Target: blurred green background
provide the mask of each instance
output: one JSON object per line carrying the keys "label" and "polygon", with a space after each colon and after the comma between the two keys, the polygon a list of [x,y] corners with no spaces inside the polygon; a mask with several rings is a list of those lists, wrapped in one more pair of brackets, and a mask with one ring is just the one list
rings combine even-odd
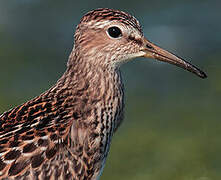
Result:
{"label": "blurred green background", "polygon": [[75,28],[83,14],[90,10],[100,7],[108,7],[123,10],[132,14],[138,18],[144,29],[144,34],[148,39],[197,65],[207,72],[209,79],[202,80],[194,75],[174,66],[148,59],[139,58],[123,66],[122,71],[125,84],[126,96],[126,105],[125,120],[113,139],[109,156],[101,180],[122,180],[126,179],[135,180],[221,180],[221,174],[221,52],[221,0],[209,0],[138,0],[134,1],[130,0],[113,0],[97,1],[83,0],[79,1],[69,0],[0,0],[0,113],[1,113],[38,95],[52,86],[65,70],[66,62],[73,45],[73,36]]}

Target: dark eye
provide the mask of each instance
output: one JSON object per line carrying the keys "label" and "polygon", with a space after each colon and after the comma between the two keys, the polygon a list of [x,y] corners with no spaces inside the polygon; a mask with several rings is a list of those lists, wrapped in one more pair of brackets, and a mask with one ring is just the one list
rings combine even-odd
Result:
{"label": "dark eye", "polygon": [[117,38],[122,36],[122,32],[121,31],[118,27],[114,26],[112,27],[111,27],[107,30],[109,35],[113,38]]}

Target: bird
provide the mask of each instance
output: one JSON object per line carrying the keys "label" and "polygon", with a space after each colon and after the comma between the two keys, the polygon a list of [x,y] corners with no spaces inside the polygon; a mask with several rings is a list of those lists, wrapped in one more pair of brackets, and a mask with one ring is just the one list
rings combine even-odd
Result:
{"label": "bird", "polygon": [[121,76],[120,66],[133,59],[139,57],[143,57],[155,59],[175,65],[191,72],[202,78],[206,78],[208,76],[200,69],[179,57],[159,47],[145,38],[139,21],[133,16],[125,12],[118,10],[106,8],[99,8],[86,13],[81,19],[75,31],[73,48],[68,59],[66,71],[54,85],[40,95],[20,105],[5,112],[0,115],[0,179],[8,180],[17,179],[38,179],[42,180],[53,179],[94,180],[99,179],[102,173],[109,151],[112,138],[114,134],[124,119],[124,88]]}

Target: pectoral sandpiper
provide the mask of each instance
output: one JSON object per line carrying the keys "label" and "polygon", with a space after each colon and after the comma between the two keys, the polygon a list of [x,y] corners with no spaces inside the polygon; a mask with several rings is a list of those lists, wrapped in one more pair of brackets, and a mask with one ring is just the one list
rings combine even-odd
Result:
{"label": "pectoral sandpiper", "polygon": [[206,74],[194,66],[180,58],[160,48],[146,39],[143,34],[140,24],[133,16],[121,11],[104,8],[88,12],[81,20],[76,30],[75,35],[74,46],[69,58],[67,65],[67,69],[54,86],[39,96],[27,102],[4,113],[0,117],[0,179],[60,179],[93,180],[98,179],[104,166],[108,153],[112,136],[119,126],[123,119],[124,99],[124,91],[119,68],[121,64],[125,63],[130,59],[138,57],[147,57],[156,59],[176,65],[193,73],[202,78],[206,78]]}

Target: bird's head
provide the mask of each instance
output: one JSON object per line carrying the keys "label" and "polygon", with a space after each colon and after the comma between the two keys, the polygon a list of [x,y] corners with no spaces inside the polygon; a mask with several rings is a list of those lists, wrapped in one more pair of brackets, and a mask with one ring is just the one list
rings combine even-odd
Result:
{"label": "bird's head", "polygon": [[95,65],[99,65],[115,67],[119,67],[119,65],[133,58],[140,57],[154,58],[155,59],[173,64],[183,68],[197,75],[202,78],[206,78],[206,74],[200,70],[196,67],[177,56],[157,46],[146,39],[143,34],[142,29],[139,23],[136,18],[126,13],[121,11],[104,8],[88,12],[81,20],[77,28],[75,35],[75,43],[74,50],[82,57],[91,63]]}

